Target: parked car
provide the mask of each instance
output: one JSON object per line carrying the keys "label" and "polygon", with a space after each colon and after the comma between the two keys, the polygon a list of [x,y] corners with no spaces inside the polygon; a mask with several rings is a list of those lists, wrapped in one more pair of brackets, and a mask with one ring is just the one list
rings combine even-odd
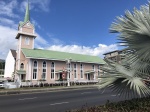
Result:
{"label": "parked car", "polygon": [[4,82],[0,82],[0,88],[4,88]]}

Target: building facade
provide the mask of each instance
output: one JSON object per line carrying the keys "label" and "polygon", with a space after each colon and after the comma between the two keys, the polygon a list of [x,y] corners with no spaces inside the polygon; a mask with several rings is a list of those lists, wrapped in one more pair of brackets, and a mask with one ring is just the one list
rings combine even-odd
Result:
{"label": "building facade", "polygon": [[4,75],[5,71],[4,73],[5,67],[5,60],[1,59],[0,60],[0,78],[4,78]]}
{"label": "building facade", "polygon": [[101,70],[101,66],[105,63],[102,59],[97,56],[84,55],[80,54],[70,53],[64,52],[54,51],[39,49],[35,49],[34,46],[34,41],[36,38],[34,25],[30,22],[29,3],[27,4],[26,11],[24,21],[19,23],[18,30],[18,34],[17,32],[16,38],[18,41],[16,58],[16,62],[15,67],[16,65],[15,72],[15,80],[19,82],[25,81],[29,81],[36,84],[39,80],[45,80],[45,82],[50,83],[54,83],[59,80],[64,80],[68,79],[70,81],[82,81],[97,80],[97,77],[101,75],[102,71]]}
{"label": "building facade", "polygon": [[5,63],[6,61],[5,66],[5,72],[4,77],[7,78],[13,79],[14,75],[15,68],[16,58],[16,50],[14,50],[10,49],[6,58],[6,59]]}
{"label": "building facade", "polygon": [[121,60],[124,59],[124,55],[123,54],[124,50],[117,50],[113,51],[103,54],[104,56],[105,54],[104,59],[106,59],[106,58],[118,63],[121,63]]}

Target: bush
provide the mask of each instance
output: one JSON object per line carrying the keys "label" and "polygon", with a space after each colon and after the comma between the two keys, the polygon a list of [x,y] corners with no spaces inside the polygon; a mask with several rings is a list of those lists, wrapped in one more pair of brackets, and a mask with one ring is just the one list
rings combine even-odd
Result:
{"label": "bush", "polygon": [[122,101],[115,103],[110,103],[108,99],[105,105],[97,106],[89,107],[86,105],[82,107],[83,108],[76,110],[71,110],[66,112],[150,112],[150,97],[145,97],[147,98],[140,98],[129,100]]}

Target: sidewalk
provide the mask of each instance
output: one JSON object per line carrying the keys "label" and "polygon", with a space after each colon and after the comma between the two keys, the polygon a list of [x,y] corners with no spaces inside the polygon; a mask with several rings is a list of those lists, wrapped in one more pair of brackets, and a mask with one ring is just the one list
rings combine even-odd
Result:
{"label": "sidewalk", "polygon": [[0,90],[0,95],[4,95],[19,94],[27,94],[39,92],[48,92],[63,91],[71,90],[84,89],[96,88],[99,86],[97,85],[86,85],[82,86],[77,86],[63,87],[65,86],[59,87],[50,87],[46,88],[40,87],[42,88],[36,88],[32,89],[32,87],[28,89],[24,88],[14,89],[9,89],[5,90],[5,89],[1,91]]}

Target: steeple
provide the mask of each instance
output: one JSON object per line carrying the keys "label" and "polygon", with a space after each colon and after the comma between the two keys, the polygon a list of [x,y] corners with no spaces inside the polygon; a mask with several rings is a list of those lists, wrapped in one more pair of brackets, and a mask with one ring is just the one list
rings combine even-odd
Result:
{"label": "steeple", "polygon": [[28,1],[26,8],[26,11],[24,21],[24,23],[28,21],[30,21],[30,17],[29,6],[29,0]]}

